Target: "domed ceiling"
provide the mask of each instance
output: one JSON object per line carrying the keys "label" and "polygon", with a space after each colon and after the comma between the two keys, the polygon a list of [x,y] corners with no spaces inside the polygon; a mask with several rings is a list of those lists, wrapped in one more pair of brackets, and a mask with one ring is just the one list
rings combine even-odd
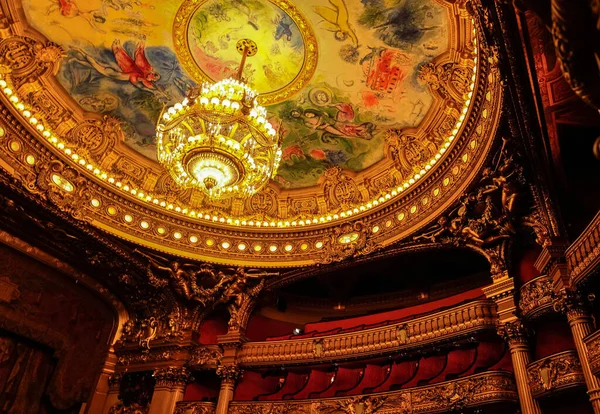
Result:
{"label": "domed ceiling", "polygon": [[[70,210],[77,204],[77,217],[124,238],[164,252],[216,262],[260,266],[296,266],[340,260],[354,253],[364,254],[408,235],[434,218],[464,189],[485,157],[497,122],[501,92],[497,84],[498,74],[477,44],[475,24],[462,2],[436,0],[168,0],[160,2],[129,0],[9,0],[5,11],[15,22],[2,34],[5,52],[19,42],[29,45],[31,56],[26,65],[3,59],[6,105],[35,123],[29,132],[52,151],[42,157],[50,170],[39,162],[21,162],[22,168],[31,169],[52,188],[57,187]],[[276,178],[260,193],[250,198],[212,202],[194,190],[178,188],[156,161],[155,124],[163,107],[182,100],[190,86],[203,82],[220,80],[235,73],[240,62],[235,42],[246,37],[258,42],[259,53],[247,61],[243,76],[260,94],[261,103],[267,106],[271,123],[283,137],[283,160]],[[6,152],[26,161],[26,143],[21,140]],[[43,64],[51,70],[33,70]]]}

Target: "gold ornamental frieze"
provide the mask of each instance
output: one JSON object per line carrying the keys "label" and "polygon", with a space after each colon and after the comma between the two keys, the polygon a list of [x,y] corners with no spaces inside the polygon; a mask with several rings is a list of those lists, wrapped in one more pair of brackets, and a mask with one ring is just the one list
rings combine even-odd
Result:
{"label": "gold ornamental frieze", "polygon": [[523,316],[530,319],[534,319],[548,312],[552,312],[553,310],[554,291],[551,278],[548,276],[542,275],[522,285],[520,291],[519,307]]}
{"label": "gold ornamental frieze", "polygon": [[575,387],[585,387],[585,381],[581,365],[576,350],[568,350],[547,357],[541,360],[533,362],[527,366],[527,372],[529,381],[529,385],[535,398],[539,398],[547,395],[551,393]]}
{"label": "gold ornamental frieze", "polygon": [[[281,413],[309,414],[326,413],[371,413],[392,414],[423,413],[442,413],[453,412],[494,403],[511,403],[516,404],[518,400],[516,387],[512,373],[497,371],[487,372],[436,384],[382,393],[339,398],[327,398],[311,400],[250,402],[242,401],[233,401],[230,405],[230,412],[236,414],[276,412]],[[202,413],[211,411],[202,411],[203,403],[183,402],[177,406],[195,409],[197,405]]]}
{"label": "gold ornamental frieze", "polygon": [[[2,119],[0,123],[0,165],[4,171],[21,181],[30,191],[80,219],[121,238],[158,251],[196,260],[260,267],[289,267],[333,262],[370,253],[406,237],[427,225],[451,205],[473,180],[487,158],[500,117],[502,94],[499,70],[490,50],[477,42],[474,22],[458,9],[451,8],[453,15],[451,49],[420,73],[436,100],[418,128],[387,131],[384,147],[385,158],[369,168],[357,173],[333,166],[324,172],[317,187],[284,189],[273,183],[250,199],[210,203],[195,192],[178,188],[155,162],[141,156],[123,142],[123,133],[115,119],[83,111],[64,90],[55,76],[66,53],[28,26],[21,10],[2,2],[2,16],[13,22],[2,32],[0,68],[0,99],[2,103]],[[302,24],[300,13],[295,21],[299,28]],[[306,27],[305,41],[310,41],[310,33]]]}

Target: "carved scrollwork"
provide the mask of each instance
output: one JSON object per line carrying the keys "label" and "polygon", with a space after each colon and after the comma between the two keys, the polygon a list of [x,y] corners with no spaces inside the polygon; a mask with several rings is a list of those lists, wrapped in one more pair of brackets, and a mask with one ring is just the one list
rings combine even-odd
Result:
{"label": "carved scrollwork", "polygon": [[403,131],[391,129],[386,135],[386,152],[393,161],[397,170],[401,173],[402,177],[407,177],[420,170],[422,165],[431,159],[437,153],[437,146],[432,142],[426,139],[403,133]]}
{"label": "carved scrollwork", "polygon": [[521,320],[517,320],[515,321],[503,323],[498,326],[498,333],[508,344],[512,346],[521,345],[526,345],[528,342],[529,334],[529,330]]}
{"label": "carved scrollwork", "polygon": [[278,209],[278,199],[276,191],[270,187],[266,187],[266,188],[246,200],[246,211],[249,215],[263,220],[268,217],[276,217]]}
{"label": "carved scrollwork", "polygon": [[185,401],[177,403],[177,405],[174,414],[213,414],[216,408],[214,403],[204,402],[193,402]]}
{"label": "carved scrollwork", "polygon": [[357,221],[353,223],[345,223],[338,227],[334,228],[326,240],[323,249],[323,255],[319,263],[327,264],[344,260],[351,257],[369,254],[376,250],[377,246],[369,237],[371,233],[368,227],[362,221]]}
{"label": "carved scrollwork", "polygon": [[463,95],[468,92],[469,83],[472,72],[467,67],[452,63],[446,63],[437,65],[431,62],[422,66],[418,76],[419,80],[429,85],[431,89],[438,93],[446,100],[450,99],[460,103],[464,100]]}
{"label": "carved scrollwork", "polygon": [[234,365],[219,365],[216,370],[216,374],[220,377],[222,381],[227,382],[231,382],[235,383],[239,378],[240,380],[244,372],[238,366]]}
{"label": "carved scrollwork", "polygon": [[155,370],[153,375],[156,381],[156,387],[177,388],[182,388],[186,386],[191,377],[191,373],[184,367],[168,367]]}
{"label": "carved scrollwork", "polygon": [[47,74],[55,74],[58,69],[60,60],[65,56],[63,49],[53,42],[42,43],[29,37],[17,36],[5,39],[0,42],[0,66],[4,67],[4,72],[10,72],[13,83],[18,86]]}
{"label": "carved scrollwork", "polygon": [[513,402],[517,401],[516,387],[511,374],[502,372],[491,372],[428,386],[365,396],[359,396],[348,398],[334,398],[315,401],[293,402],[239,402],[235,401],[230,404],[230,412],[236,414],[297,414],[365,414],[388,413],[403,414],[433,412],[452,412],[496,401]]}
{"label": "carved scrollwork", "polygon": [[536,398],[552,391],[585,384],[581,366],[576,351],[572,350],[559,353],[528,365],[527,369],[529,384],[533,394]]}
{"label": "carved scrollwork", "polygon": [[90,197],[87,187],[87,181],[82,177],[78,171],[57,160],[46,163],[41,163],[36,168],[37,176],[31,178],[28,183],[28,188],[33,192],[40,194],[44,199],[48,200],[64,211],[76,218],[82,218],[83,205],[89,202]]}
{"label": "carved scrollwork", "polygon": [[323,189],[326,202],[328,207],[328,211],[335,211],[339,209],[346,209],[365,201],[355,181],[350,177],[344,173],[340,167],[335,166],[327,169],[323,174],[324,180]]}
{"label": "carved scrollwork", "polygon": [[108,116],[104,116],[102,120],[89,119],[73,128],[68,134],[68,138],[78,146],[82,151],[86,151],[95,157],[101,156],[110,151],[117,141],[121,139],[122,133],[120,129],[120,124],[118,120]]}
{"label": "carved scrollwork", "polygon": [[571,289],[562,289],[561,291],[554,295],[553,306],[556,311],[565,314],[569,321],[575,320],[581,318],[590,318],[590,305],[595,296],[591,295],[586,297],[581,290]]}
{"label": "carved scrollwork", "polygon": [[548,311],[552,311],[553,295],[554,291],[550,277],[546,276],[541,276],[523,285],[520,290],[520,295],[519,306],[523,316],[530,318],[534,318]]}
{"label": "carved scrollwork", "polygon": [[200,366],[210,364],[220,365],[223,354],[221,350],[219,349],[205,347],[201,347],[196,349],[193,353],[188,363],[189,366]]}

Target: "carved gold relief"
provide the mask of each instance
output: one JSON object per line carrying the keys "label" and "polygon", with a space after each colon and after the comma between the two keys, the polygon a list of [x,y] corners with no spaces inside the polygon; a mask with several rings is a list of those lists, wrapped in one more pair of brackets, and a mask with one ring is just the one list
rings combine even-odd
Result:
{"label": "carved gold relief", "polygon": [[576,386],[584,386],[585,381],[580,363],[576,351],[572,350],[559,353],[535,362],[528,365],[527,370],[529,381],[529,385],[535,398],[538,398],[543,395],[550,392]]}
{"label": "carved gold relief", "polygon": [[323,413],[332,414],[407,414],[420,412],[437,413],[459,411],[467,408],[495,402],[516,403],[517,399],[516,387],[511,374],[504,372],[491,372],[432,385],[379,394],[346,398],[328,398],[317,400],[270,402],[241,402],[235,401],[230,404],[230,412],[234,414],[276,414],[298,413],[311,414]]}

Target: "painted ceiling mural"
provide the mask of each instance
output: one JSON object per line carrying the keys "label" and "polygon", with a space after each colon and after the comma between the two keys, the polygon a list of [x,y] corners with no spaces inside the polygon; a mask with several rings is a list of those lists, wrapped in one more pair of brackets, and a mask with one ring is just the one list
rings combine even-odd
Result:
{"label": "painted ceiling mural", "polygon": [[[119,119],[128,145],[151,159],[155,158],[155,124],[163,105],[181,100],[190,86],[204,80],[219,80],[236,73],[240,58],[234,46],[240,38],[251,38],[259,44],[259,55],[249,58],[243,77],[262,94],[272,116],[271,123],[285,136],[283,159],[276,181],[282,188],[302,188],[316,185],[326,169],[334,165],[358,173],[384,158],[384,136],[387,129],[417,127],[433,103],[428,85],[419,79],[420,68],[447,50],[449,23],[446,9],[432,0],[302,0],[292,4],[287,0],[164,0],[159,3],[149,0],[22,0],[28,22],[50,40],[61,45],[68,53],[57,74],[60,82],[84,110],[115,116]],[[184,21],[186,25],[181,32],[174,31],[174,24]]]}

